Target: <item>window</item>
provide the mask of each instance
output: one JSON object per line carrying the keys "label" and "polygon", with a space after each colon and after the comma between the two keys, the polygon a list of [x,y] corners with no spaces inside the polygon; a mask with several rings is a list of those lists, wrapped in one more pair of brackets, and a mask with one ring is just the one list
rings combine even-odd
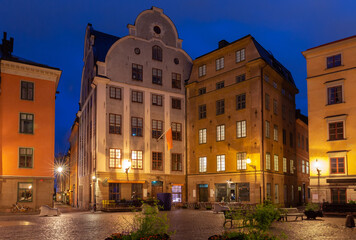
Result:
{"label": "window", "polygon": [[287,171],[287,160],[284,156],[283,158],[283,172],[286,173]]}
{"label": "window", "polygon": [[142,137],[143,135],[143,119],[141,118],[136,117],[132,117],[131,120],[131,130],[132,136],[137,136]]}
{"label": "window", "polygon": [[199,160],[199,172],[206,172],[207,170],[207,157],[200,157]]}
{"label": "window", "polygon": [[163,170],[163,169],[162,152],[152,152],[152,170]]}
{"label": "window", "polygon": [[172,108],[175,109],[181,109],[181,99],[173,98],[172,99]]}
{"label": "window", "polygon": [[110,92],[110,98],[115,99],[121,100],[119,99],[121,99],[121,89],[116,87],[111,87],[109,88]]}
{"label": "window", "polygon": [[217,155],[217,171],[225,171],[225,155]]}
{"label": "window", "polygon": [[340,157],[338,158],[330,158],[331,174],[338,174],[345,173],[345,166],[344,157]]}
{"label": "window", "polygon": [[275,192],[275,197],[274,202],[275,204],[279,203],[279,185],[277,184],[275,184],[275,190],[274,194]]}
{"label": "window", "polygon": [[342,86],[340,85],[341,86],[336,86],[327,88],[328,100],[328,104],[330,105],[340,103],[342,103]]}
{"label": "window", "polygon": [[278,155],[274,155],[274,169],[275,171],[279,171],[279,162]]}
{"label": "window", "polygon": [[199,91],[199,95],[202,95],[206,93],[206,87],[202,87],[204,88],[200,88]]}
{"label": "window", "polygon": [[152,105],[158,106],[162,106],[162,96],[160,95],[152,94]]}
{"label": "window", "polygon": [[113,168],[120,169],[121,167],[121,150],[116,148],[110,148],[109,151],[109,168]]}
{"label": "window", "polygon": [[244,120],[242,121],[237,121],[237,138],[241,138],[246,137],[246,121]]}
{"label": "window", "polygon": [[306,161],[302,160],[302,173],[305,173],[305,162]]}
{"label": "window", "polygon": [[236,83],[239,83],[245,81],[245,74],[241,74],[241,75],[236,76]]}
{"label": "window", "polygon": [[270,122],[269,121],[265,121],[266,129],[266,138],[270,138]]}
{"label": "window", "polygon": [[24,100],[34,100],[34,84],[33,82],[21,81],[21,99]]}
{"label": "window", "polygon": [[109,133],[116,134],[121,134],[121,115],[115,114],[111,114],[110,112],[109,117]]}
{"label": "window", "polygon": [[132,91],[132,102],[143,103],[143,92],[137,91]]}
{"label": "window", "polygon": [[306,161],[306,174],[309,174],[309,163],[310,162]]}
{"label": "window", "polygon": [[270,101],[269,94],[266,93],[265,96],[265,108],[266,110],[270,110]]}
{"label": "window", "polygon": [[32,168],[33,166],[33,148],[19,148],[19,168]]}
{"label": "window", "polygon": [[33,114],[21,113],[20,114],[20,133],[34,134],[34,116]]}
{"label": "window", "polygon": [[236,110],[245,109],[246,107],[246,95],[244,92],[243,94],[237,95],[236,98]]}
{"label": "window", "polygon": [[286,145],[286,136],[287,138],[286,134],[286,130],[284,129],[283,129],[283,144]]}
{"label": "window", "polygon": [[290,131],[290,147],[293,147],[293,135]]}
{"label": "window", "polygon": [[276,99],[273,99],[273,110],[275,115],[278,115],[278,104]]}
{"label": "window", "polygon": [[109,200],[114,200],[116,202],[120,201],[120,183],[109,183]]}
{"label": "window", "polygon": [[267,194],[267,198],[269,198],[270,200],[271,196],[271,183],[267,183],[266,190]]}
{"label": "window", "polygon": [[143,79],[143,66],[141,65],[136,64],[132,64],[132,79],[135,80],[142,81]]}
{"label": "window", "polygon": [[181,74],[176,73],[172,73],[172,88],[181,89]]}
{"label": "window", "polygon": [[162,129],[163,131],[163,121],[157,120],[152,120],[152,138],[158,139],[162,134],[163,133]]}
{"label": "window", "polygon": [[219,81],[221,82],[216,83],[216,89],[219,89],[224,88],[224,81]]}
{"label": "window", "polygon": [[199,108],[199,114],[198,112],[199,118],[200,119],[205,119],[207,115],[207,113],[206,104],[202,105],[199,105],[198,110]]}
{"label": "window", "polygon": [[172,158],[172,171],[182,171],[182,154],[174,153],[173,152],[171,156]]}
{"label": "window", "polygon": [[224,68],[224,57],[220,57],[222,58],[216,59],[216,70],[219,70]]}
{"label": "window", "polygon": [[216,101],[216,115],[219,115],[224,114],[224,99],[223,99]]}
{"label": "window", "polygon": [[237,153],[237,170],[244,170],[248,167],[247,166],[246,152],[240,152],[242,153]]}
{"label": "window", "polygon": [[240,49],[242,50],[236,51],[236,63],[240,62],[245,60],[245,49]]}
{"label": "window", "polygon": [[216,141],[224,141],[225,139],[225,125],[219,125],[217,126],[216,137]]}
{"label": "window", "polygon": [[171,124],[172,130],[172,139],[174,140],[181,141],[182,139],[182,124],[178,123],[171,122],[173,123]]}
{"label": "window", "polygon": [[32,202],[33,188],[33,184],[29,182],[19,182],[18,185],[18,202]]}
{"label": "window", "polygon": [[156,45],[152,47],[152,58],[153,60],[162,61],[162,48]]}
{"label": "window", "polygon": [[346,189],[336,188],[332,188],[331,191],[331,195],[332,203],[336,203],[341,204],[346,203]]}
{"label": "window", "polygon": [[294,168],[295,170],[294,165],[294,161],[292,160],[290,160],[290,173],[293,174],[294,174]]}
{"label": "window", "polygon": [[270,153],[266,153],[266,168],[267,170],[271,170],[271,164]]}
{"label": "window", "polygon": [[143,162],[142,155],[143,157],[142,151],[138,151],[134,150],[133,152],[132,150],[131,159],[131,168],[134,169],[142,169],[143,167]]}
{"label": "window", "polygon": [[274,141],[278,141],[278,126],[276,125],[274,125]]}
{"label": "window", "polygon": [[199,132],[199,144],[205,144],[207,141],[207,129],[200,129]]}
{"label": "window", "polygon": [[162,85],[162,70],[160,69],[152,68],[152,83],[155,84]]}
{"label": "window", "polygon": [[277,89],[278,86],[276,82],[273,81],[273,87]]}
{"label": "window", "polygon": [[291,185],[291,200],[293,203],[294,199],[294,185]]}
{"label": "window", "polygon": [[137,183],[132,183],[131,186],[131,192],[132,200],[142,199],[143,197],[143,184]]}
{"label": "window", "polygon": [[177,203],[182,202],[182,186],[178,185],[172,185],[172,201],[173,203]]}
{"label": "window", "polygon": [[339,66],[341,66],[341,54],[337,54],[339,55],[335,55],[333,56],[327,57],[327,68],[331,68]]}
{"label": "window", "polygon": [[206,65],[203,65],[199,67],[198,72],[199,70],[198,76],[199,74],[199,77],[205,76],[206,74]]}
{"label": "window", "polygon": [[339,121],[341,122],[335,122],[329,123],[329,140],[339,140],[344,139],[344,132],[343,125],[343,121]]}

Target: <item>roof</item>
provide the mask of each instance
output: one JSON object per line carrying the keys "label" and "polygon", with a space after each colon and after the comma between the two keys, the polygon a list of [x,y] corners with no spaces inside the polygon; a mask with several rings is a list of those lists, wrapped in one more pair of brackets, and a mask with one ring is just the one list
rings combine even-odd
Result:
{"label": "roof", "polygon": [[11,61],[26,64],[40,67],[47,68],[56,70],[60,70],[61,69],[57,68],[42,64],[32,61],[22,58],[13,55],[7,56],[3,55],[1,51],[0,52],[0,59],[3,60]]}
{"label": "roof", "polygon": [[299,119],[307,125],[308,125],[308,117],[306,115],[302,114],[300,109],[296,109],[296,119]]}
{"label": "roof", "polygon": [[305,51],[307,51],[318,48],[322,47],[336,43],[347,40],[354,38],[356,38],[356,35],[355,35],[341,39],[331,42],[327,43],[314,47],[310,48]]}
{"label": "roof", "polygon": [[115,36],[98,31],[95,30],[91,27],[90,35],[94,35],[95,39],[94,40],[93,50],[95,61],[98,61],[105,62],[105,60],[107,53],[110,48],[116,41],[120,39],[120,37]]}

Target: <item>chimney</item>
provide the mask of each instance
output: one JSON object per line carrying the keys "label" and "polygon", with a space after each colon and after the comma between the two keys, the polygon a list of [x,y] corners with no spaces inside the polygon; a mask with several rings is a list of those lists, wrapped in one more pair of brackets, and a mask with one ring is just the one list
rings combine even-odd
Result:
{"label": "chimney", "polygon": [[1,44],[0,49],[1,51],[3,56],[11,56],[12,51],[13,53],[13,48],[14,38],[11,37],[10,40],[7,40],[7,33],[5,32],[3,33],[2,46]]}
{"label": "chimney", "polygon": [[225,40],[221,40],[220,42],[219,40],[218,47],[219,49],[224,47],[228,45],[230,45],[228,44],[230,43]]}

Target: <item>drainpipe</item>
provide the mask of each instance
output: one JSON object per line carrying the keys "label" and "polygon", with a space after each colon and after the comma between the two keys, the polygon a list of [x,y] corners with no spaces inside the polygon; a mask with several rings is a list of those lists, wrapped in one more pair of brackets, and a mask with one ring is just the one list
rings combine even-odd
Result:
{"label": "drainpipe", "polygon": [[188,156],[188,152],[187,135],[187,90],[185,86],[185,88],[185,122],[185,165],[186,169],[185,180],[186,184],[185,193],[185,201],[188,202]]}
{"label": "drainpipe", "polygon": [[263,77],[263,71],[267,64],[265,64],[261,69],[261,74],[260,72],[261,78],[261,153],[262,171],[262,184],[263,184],[262,188],[262,192],[263,198],[262,196],[263,202],[265,199],[265,170],[264,145],[264,137],[265,139],[264,132],[264,93],[263,86],[264,82]]}

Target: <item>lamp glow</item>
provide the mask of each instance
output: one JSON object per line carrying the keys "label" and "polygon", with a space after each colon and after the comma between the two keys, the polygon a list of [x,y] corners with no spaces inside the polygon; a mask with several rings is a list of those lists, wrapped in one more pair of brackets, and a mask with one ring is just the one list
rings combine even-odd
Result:
{"label": "lamp glow", "polygon": [[251,159],[249,158],[247,158],[246,162],[247,164],[251,164]]}
{"label": "lamp glow", "polygon": [[62,167],[58,167],[57,170],[60,174],[61,173],[63,172],[63,168]]}
{"label": "lamp glow", "polygon": [[317,159],[314,165],[317,170],[320,170],[320,163]]}
{"label": "lamp glow", "polygon": [[92,176],[92,180],[95,180],[96,178],[96,176]]}

